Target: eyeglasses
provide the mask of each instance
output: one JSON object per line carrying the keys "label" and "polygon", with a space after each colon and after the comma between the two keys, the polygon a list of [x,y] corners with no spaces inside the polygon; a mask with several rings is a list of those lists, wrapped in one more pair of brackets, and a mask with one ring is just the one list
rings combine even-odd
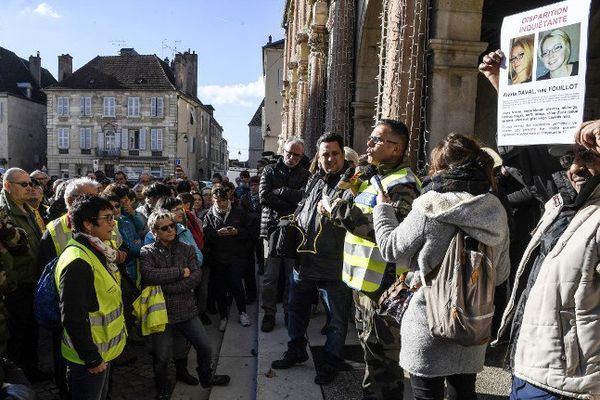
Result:
{"label": "eyeglasses", "polygon": [[175,222],[170,224],[166,225],[158,227],[158,225],[156,228],[161,231],[166,232],[170,230],[175,230],[176,226]]}
{"label": "eyeglasses", "polygon": [[107,220],[105,221],[110,222],[114,221],[115,218],[113,214],[109,214],[98,217],[94,217],[93,219],[98,220]]}
{"label": "eyeglasses", "polygon": [[285,154],[292,158],[302,158],[303,154],[297,153],[292,152],[287,150],[284,150]]}
{"label": "eyeglasses", "polygon": [[515,56],[510,58],[510,63],[513,63],[517,61],[521,61],[525,55],[523,51]]}
{"label": "eyeglasses", "polygon": [[561,44],[555,44],[551,49],[543,50],[542,52],[542,56],[543,58],[547,58],[551,53],[553,54],[558,52],[563,49],[563,45]]}
{"label": "eyeglasses", "polygon": [[576,159],[580,159],[583,163],[587,165],[592,163],[596,161],[599,156],[591,150],[581,150],[574,152],[570,151],[564,155],[559,159],[560,163],[563,168],[568,169],[573,164]]}
{"label": "eyeglasses", "polygon": [[393,141],[380,138],[382,137],[374,136],[369,136],[367,140],[367,143],[371,142],[375,145],[386,142],[398,145],[400,143]]}
{"label": "eyeglasses", "polygon": [[26,182],[20,182],[8,181],[12,184],[15,184],[20,186],[23,188],[29,187],[33,188],[36,186],[32,181]]}

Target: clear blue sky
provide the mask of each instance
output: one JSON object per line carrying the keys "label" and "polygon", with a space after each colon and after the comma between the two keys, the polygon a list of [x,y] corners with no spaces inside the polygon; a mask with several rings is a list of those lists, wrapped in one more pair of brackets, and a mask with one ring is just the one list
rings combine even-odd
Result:
{"label": "clear blue sky", "polygon": [[47,0],[41,1],[19,0],[0,0],[0,44],[25,59],[39,51],[42,58],[42,65],[56,77],[58,54],[69,53],[73,58],[73,69],[77,69],[97,55],[116,55],[121,47],[133,47],[141,54],[154,54],[172,59],[173,50],[195,50],[199,60],[199,98],[216,109],[215,116],[224,128],[230,148],[230,158],[237,158],[240,150],[243,159],[247,159],[248,136],[248,124],[262,99],[263,87],[259,79],[262,75],[262,59],[261,48],[272,34],[275,41],[283,38],[282,21],[284,0],[171,0],[167,1],[141,0]]}

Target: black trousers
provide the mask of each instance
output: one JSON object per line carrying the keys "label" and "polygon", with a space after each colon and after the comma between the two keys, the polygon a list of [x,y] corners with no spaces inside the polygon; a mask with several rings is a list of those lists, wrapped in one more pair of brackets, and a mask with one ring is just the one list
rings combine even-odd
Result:
{"label": "black trousers", "polygon": [[411,374],[410,378],[413,394],[415,400],[444,400],[444,382],[447,381],[451,399],[452,398],[463,400],[477,400],[475,389],[476,374],[461,374],[430,378],[425,377],[421,377]]}
{"label": "black trousers", "polygon": [[38,357],[37,352],[39,328],[34,316],[33,310],[34,308],[33,303],[35,286],[31,284],[21,285],[14,291],[5,295],[5,305],[8,311],[8,326],[10,337],[8,341],[7,350],[8,358],[13,361],[27,373],[37,368]]}
{"label": "black trousers", "polygon": [[227,299],[228,292],[233,296],[240,314],[246,311],[246,297],[244,287],[242,282],[244,271],[245,261],[235,261],[229,264],[213,263],[211,272],[215,288],[215,294],[218,308],[221,319],[226,318],[228,314],[227,311],[228,304]]}

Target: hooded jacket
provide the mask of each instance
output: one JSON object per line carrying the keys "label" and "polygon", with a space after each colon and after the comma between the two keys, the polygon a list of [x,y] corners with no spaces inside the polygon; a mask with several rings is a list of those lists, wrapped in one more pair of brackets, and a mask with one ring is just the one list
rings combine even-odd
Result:
{"label": "hooded jacket", "polygon": [[[513,371],[514,375],[534,385],[565,396],[583,399],[600,399],[600,201],[600,186],[597,186],[569,224],[543,262],[530,292],[521,317],[521,326],[516,342]],[[505,334],[512,326],[520,287],[528,277],[526,266],[538,247],[544,233],[558,217],[564,206],[561,196],[557,195],[546,203],[545,212],[534,232],[517,271],[514,289],[502,319],[499,335]]]}
{"label": "hooded jacket", "polygon": [[[507,279],[510,267],[508,253],[509,238],[506,212],[497,197],[490,193],[475,196],[465,192],[453,192],[441,193],[434,191],[429,191],[414,201],[410,212],[399,226],[393,207],[387,204],[377,205],[374,210],[374,217],[376,240],[384,259],[389,262],[402,262],[413,271],[422,271],[425,276],[442,262],[452,238],[458,228],[482,243],[492,248],[494,256],[493,262],[496,269],[496,284],[499,285]],[[416,291],[403,317],[401,328],[401,338],[400,365],[414,375],[426,377],[435,377],[459,374],[473,374],[483,370],[486,345],[466,347],[430,336],[427,319],[425,299],[422,291]],[[419,274],[415,273],[412,277],[411,285],[416,284]]]}

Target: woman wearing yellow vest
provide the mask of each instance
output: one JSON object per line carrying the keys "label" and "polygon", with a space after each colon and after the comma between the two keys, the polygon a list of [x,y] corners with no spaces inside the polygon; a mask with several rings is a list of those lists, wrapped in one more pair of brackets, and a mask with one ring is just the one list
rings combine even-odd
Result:
{"label": "woman wearing yellow vest", "polygon": [[55,277],[60,298],[61,318],[63,329],[61,352],[67,363],[67,373],[72,400],[104,400],[108,395],[110,362],[120,355],[125,345],[127,335],[123,313],[121,290],[116,278],[118,271],[116,264],[117,251],[103,242],[110,240],[115,223],[112,206],[109,202],[96,196],[84,196],[75,202],[70,213],[73,230],[73,236],[58,260]]}

